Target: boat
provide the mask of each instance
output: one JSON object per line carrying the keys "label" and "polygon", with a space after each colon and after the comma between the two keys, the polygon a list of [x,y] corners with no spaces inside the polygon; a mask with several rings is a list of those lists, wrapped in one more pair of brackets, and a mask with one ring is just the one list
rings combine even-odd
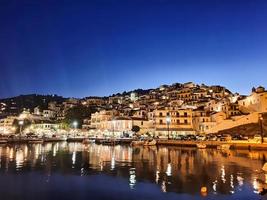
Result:
{"label": "boat", "polygon": [[105,139],[107,140],[103,140],[102,139],[101,144],[106,145],[115,145],[119,144],[119,141],[114,139]]}
{"label": "boat", "polygon": [[42,140],[44,140],[44,142],[57,142],[66,141],[66,138],[64,137],[46,137]]}
{"label": "boat", "polygon": [[131,142],[131,146],[140,146],[144,145],[144,141],[140,141],[142,140],[138,141],[133,141]]}
{"label": "boat", "polygon": [[95,142],[95,140],[93,139],[85,139],[81,142],[84,144],[96,143]]}
{"label": "boat", "polygon": [[155,146],[157,142],[155,141],[157,140],[152,139],[154,140],[148,141],[150,140],[145,141],[143,145],[146,146]]}
{"label": "boat", "polygon": [[205,149],[207,147],[206,144],[196,144],[197,148],[201,149]]}
{"label": "boat", "polygon": [[8,142],[6,139],[0,139],[0,144],[4,144]]}
{"label": "boat", "polygon": [[69,137],[67,138],[67,142],[83,142],[84,138],[85,140],[86,138],[82,136],[83,137],[79,136],[75,136],[77,137]]}
{"label": "boat", "polygon": [[228,144],[224,144],[217,146],[217,149],[222,150],[229,150],[230,149],[230,145]]}
{"label": "boat", "polygon": [[45,142],[43,141],[45,140],[41,139],[35,138],[37,139],[31,139],[27,142],[30,144],[36,144],[37,142],[37,144]]}

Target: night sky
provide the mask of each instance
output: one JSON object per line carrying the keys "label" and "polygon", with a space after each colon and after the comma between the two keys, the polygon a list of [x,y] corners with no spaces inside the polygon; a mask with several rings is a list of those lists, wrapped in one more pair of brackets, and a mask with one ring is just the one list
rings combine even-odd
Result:
{"label": "night sky", "polygon": [[192,81],[199,83],[224,85],[234,92],[248,94],[253,86],[263,85],[267,87],[267,0],[261,0],[98,0],[0,0],[0,97],[8,97],[23,94],[37,93],[42,94],[56,94],[68,97],[81,97],[95,95],[109,95],[115,93],[138,88],[150,88],[157,87],[163,84]]}

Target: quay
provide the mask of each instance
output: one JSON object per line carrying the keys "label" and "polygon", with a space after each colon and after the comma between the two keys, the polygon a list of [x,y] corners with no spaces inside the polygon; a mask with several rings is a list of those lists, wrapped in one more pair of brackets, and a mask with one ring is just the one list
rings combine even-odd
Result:
{"label": "quay", "polygon": [[157,145],[171,146],[190,147],[197,147],[197,144],[205,144],[207,148],[216,148],[219,146],[226,144],[230,145],[230,149],[240,149],[245,150],[243,149],[250,150],[267,150],[267,143],[257,143],[238,141],[231,141],[227,142],[217,141],[190,141],[172,140],[157,140]]}
{"label": "quay", "polygon": [[[157,139],[156,145],[161,146],[167,146],[188,147],[197,147],[198,144],[202,144],[206,146],[206,148],[213,148],[215,149],[221,146],[226,144],[230,146],[230,149],[251,150],[267,150],[267,143],[256,143],[244,141],[210,141],[191,141],[175,140]],[[16,138],[0,139],[0,144],[13,143],[28,143],[30,144],[35,143],[56,142],[60,142],[64,141],[71,142],[82,142],[86,139],[90,139],[86,137],[72,137],[70,138],[65,139],[59,138],[35,138],[37,139],[31,138]],[[115,144],[126,145],[130,145],[133,140],[134,142],[134,139],[130,138],[118,138],[114,140]],[[102,138],[89,138],[93,140],[94,140],[96,144],[107,144],[108,139]]]}
{"label": "quay", "polygon": [[[122,144],[128,145],[126,144],[130,145],[133,140],[132,138],[118,138],[120,139],[115,139],[116,144],[119,144],[124,145]],[[96,144],[104,144],[107,139],[103,138],[92,138],[94,139]]]}

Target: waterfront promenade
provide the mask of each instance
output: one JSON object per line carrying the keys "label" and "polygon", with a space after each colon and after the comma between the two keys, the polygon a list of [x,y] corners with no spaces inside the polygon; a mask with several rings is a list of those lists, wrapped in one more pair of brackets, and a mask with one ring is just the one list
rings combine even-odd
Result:
{"label": "waterfront promenade", "polygon": [[[230,149],[236,149],[257,150],[267,150],[267,143],[259,143],[244,141],[193,141],[173,140],[161,139],[157,139],[157,145],[160,146],[167,146],[188,147],[197,147],[197,144],[202,144],[206,145],[206,148],[217,148],[221,146],[222,145],[226,144],[230,146]],[[59,139],[59,138],[39,139],[20,138],[14,139],[0,139],[0,144],[17,143],[33,143],[54,142],[58,142],[62,141],[73,142],[83,142],[86,138],[76,137],[78,138],[68,138],[65,140]],[[118,138],[117,140],[116,138],[117,144],[127,145],[130,145],[132,141],[135,141],[133,139],[129,138]],[[101,138],[89,138],[93,140],[98,144],[102,144],[105,139]]]}
{"label": "waterfront promenade", "polygon": [[190,141],[172,140],[158,140],[156,145],[177,146],[192,147],[196,147],[198,143],[199,144],[205,144],[207,148],[216,148],[221,145],[226,144],[230,145],[230,149],[239,149],[258,150],[267,150],[267,143],[255,143],[244,141],[231,141],[227,142],[217,141]]}

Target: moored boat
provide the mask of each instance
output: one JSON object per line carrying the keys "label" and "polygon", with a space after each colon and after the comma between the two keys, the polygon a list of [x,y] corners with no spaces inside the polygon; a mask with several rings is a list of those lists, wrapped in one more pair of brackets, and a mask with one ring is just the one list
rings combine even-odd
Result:
{"label": "moored boat", "polygon": [[131,146],[139,146],[144,145],[144,141],[132,141],[131,144]]}
{"label": "moored boat", "polygon": [[49,138],[47,137],[42,139],[44,140],[42,141],[47,142],[57,142],[66,141],[66,138],[64,137],[51,137]]}
{"label": "moored boat", "polygon": [[154,140],[149,141],[149,140],[144,142],[144,144],[142,145],[147,146],[155,146],[157,144],[156,140],[152,139]]}
{"label": "moored boat", "polygon": [[205,149],[207,147],[206,144],[196,144],[197,148],[201,149]]}
{"label": "moored boat", "polygon": [[82,141],[87,138],[78,136],[76,136],[78,137],[69,137],[67,138],[67,142],[84,142]]}
{"label": "moored boat", "polygon": [[30,144],[36,144],[37,142],[37,144],[45,142],[43,141],[45,140],[41,139],[35,138],[37,139],[31,139],[27,142]]}
{"label": "moored boat", "polygon": [[0,139],[0,144],[4,144],[8,142],[8,141],[4,139]]}
{"label": "moored boat", "polygon": [[101,144],[106,145],[115,145],[119,144],[119,141],[114,139],[105,139],[107,140],[103,140],[102,139]]}
{"label": "moored boat", "polygon": [[222,150],[229,150],[230,149],[230,145],[228,144],[224,144],[217,146],[217,149]]}
{"label": "moored boat", "polygon": [[82,143],[85,144],[95,143],[95,140],[93,139],[87,139],[87,138],[83,140]]}

